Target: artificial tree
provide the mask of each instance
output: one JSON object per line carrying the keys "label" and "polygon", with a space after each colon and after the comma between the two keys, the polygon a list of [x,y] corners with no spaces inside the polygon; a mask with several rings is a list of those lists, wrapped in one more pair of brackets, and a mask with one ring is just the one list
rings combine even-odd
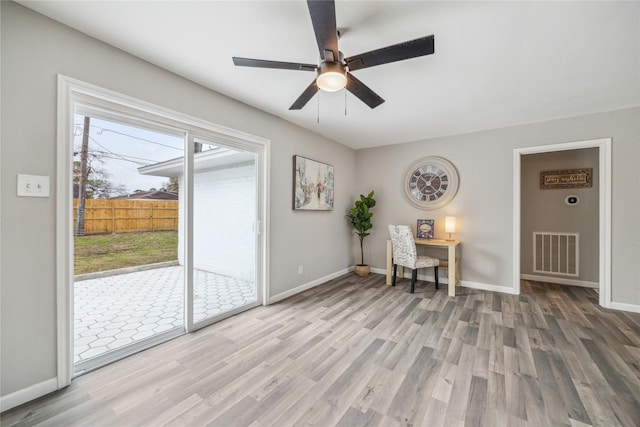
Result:
{"label": "artificial tree", "polygon": [[359,237],[361,253],[361,262],[358,266],[365,266],[364,260],[363,241],[366,236],[370,235],[369,231],[373,226],[371,220],[373,213],[370,209],[376,205],[376,202],[374,198],[374,191],[372,191],[366,196],[360,194],[360,200],[357,200],[354,205],[349,211],[347,216],[350,220],[355,230],[354,231]]}

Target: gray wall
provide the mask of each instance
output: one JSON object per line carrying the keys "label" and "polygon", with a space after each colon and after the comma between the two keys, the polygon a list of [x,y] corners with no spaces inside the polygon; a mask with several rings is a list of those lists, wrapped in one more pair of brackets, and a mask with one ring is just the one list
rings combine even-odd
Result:
{"label": "gray wall", "polygon": [[[599,244],[599,197],[598,148],[586,149],[534,154],[522,156],[521,173],[521,274],[541,274],[545,276],[555,276],[548,273],[533,273],[532,233],[536,231],[541,232],[557,232],[580,233],[580,268],[578,277],[556,276],[590,282],[599,282],[598,254]],[[540,189],[540,171],[576,169],[593,168],[592,188],[556,189]],[[578,205],[570,206],[565,203],[565,198],[570,195],[578,196],[580,200]]]}
{"label": "gray wall", "polygon": [[[56,182],[56,78],[59,73],[194,116],[270,139],[272,146],[270,215],[271,219],[270,270],[271,295],[276,295],[348,267],[352,262],[350,229],[344,215],[354,196],[354,175],[355,152],[351,149],[211,91],[77,32],[11,2],[1,2],[1,89],[2,93],[1,164],[1,292],[1,390],[2,396],[56,377],[56,339],[55,190],[50,198],[16,198],[16,175],[20,173],[50,176],[53,190]],[[336,172],[336,191],[335,210],[331,212],[291,212],[292,158],[295,154],[334,164]],[[297,274],[299,264],[304,264],[304,275]]]}
{"label": "gray wall", "polygon": [[[509,287],[513,287],[513,155],[516,148],[612,137],[613,176],[612,211],[612,301],[640,305],[640,203],[640,107],[617,111],[427,140],[410,143],[358,150],[356,160],[356,170],[360,185],[376,191],[378,204],[375,209],[373,232],[366,243],[370,256],[370,262],[374,268],[385,269],[385,242],[388,237],[387,224],[402,223],[414,226],[417,218],[433,218],[436,222],[436,238],[444,238],[444,216],[455,215],[458,219],[456,238],[462,240],[462,283]],[[427,156],[441,156],[452,162],[457,168],[460,178],[460,187],[457,195],[449,204],[439,210],[423,211],[413,207],[403,194],[402,181],[407,169],[415,160]]]}

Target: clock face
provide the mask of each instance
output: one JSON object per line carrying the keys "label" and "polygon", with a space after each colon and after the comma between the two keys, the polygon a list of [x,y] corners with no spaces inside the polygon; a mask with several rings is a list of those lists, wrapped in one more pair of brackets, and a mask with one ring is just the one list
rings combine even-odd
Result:
{"label": "clock face", "polygon": [[435,209],[443,206],[451,200],[456,194],[458,185],[458,178],[457,173],[452,164],[443,158],[435,157],[427,157],[412,165],[409,169],[405,178],[405,193],[411,202],[418,207],[422,209]]}

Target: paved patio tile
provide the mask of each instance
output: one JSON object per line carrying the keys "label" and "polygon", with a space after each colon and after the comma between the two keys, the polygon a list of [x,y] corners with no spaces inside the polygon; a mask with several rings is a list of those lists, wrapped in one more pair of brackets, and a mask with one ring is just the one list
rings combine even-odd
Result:
{"label": "paved patio tile", "polygon": [[135,340],[141,340],[150,337],[154,335],[154,332],[151,330],[147,330],[145,331],[141,331],[136,333],[132,338],[135,342]]}
{"label": "paved patio tile", "polygon": [[[142,320],[142,323],[145,324],[156,324],[161,318],[158,316],[154,316],[152,317],[148,317]],[[149,313],[147,314],[152,314],[150,313]]]}
{"label": "paved patio tile", "polygon": [[90,347],[87,345],[81,345],[76,343],[75,346],[76,352],[80,353],[84,353],[89,350],[90,350]]}
{"label": "paved patio tile", "polygon": [[144,323],[137,328],[138,331],[146,331],[153,330],[157,325],[158,324],[151,322],[153,323]]}
{"label": "paved patio tile", "polygon": [[[75,282],[74,287],[74,337],[74,362],[78,363],[151,336],[183,325],[183,266],[172,266]],[[194,276],[194,321],[199,321],[256,301],[255,284],[250,282],[196,269]]]}
{"label": "paved patio tile", "polygon": [[115,340],[113,336],[107,336],[109,337],[100,338],[90,343],[89,344],[90,347],[94,348],[106,346],[111,343]]}
{"label": "paved patio tile", "polygon": [[129,322],[124,324],[120,329],[124,331],[133,330],[135,330],[136,329],[138,325],[134,323]]}
{"label": "paved patio tile", "polygon": [[89,343],[94,341],[96,340],[95,336],[90,336],[88,337],[76,337],[74,341],[74,345],[78,348],[85,346],[88,346]]}
{"label": "paved patio tile", "polygon": [[91,336],[96,336],[96,338],[98,334],[105,331],[105,329],[103,328],[89,328],[88,330],[80,334],[80,335],[84,337]]}
{"label": "paved patio tile", "polygon": [[110,328],[112,329],[108,329],[101,333],[97,335],[100,338],[106,338],[113,337],[118,333],[120,332],[120,329],[116,328]]}
{"label": "paved patio tile", "polygon": [[121,339],[130,338],[134,336],[138,331],[136,329],[132,329],[130,330],[122,331],[116,334],[115,337],[117,339]]}
{"label": "paved patio tile", "polygon": [[167,331],[174,328],[174,326],[170,324],[166,324],[162,325],[156,325],[154,329],[153,330],[154,333],[159,333]]}

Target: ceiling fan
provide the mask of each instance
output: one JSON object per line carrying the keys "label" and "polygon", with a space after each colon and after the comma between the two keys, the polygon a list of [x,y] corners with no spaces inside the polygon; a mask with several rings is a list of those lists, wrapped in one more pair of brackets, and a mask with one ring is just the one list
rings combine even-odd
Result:
{"label": "ceiling fan", "polygon": [[336,23],[335,4],[334,0],[307,0],[308,7],[320,54],[320,65],[234,57],[233,61],[236,66],[309,71],[317,71],[317,77],[303,92],[288,110],[301,110],[319,89],[332,92],[345,88],[367,105],[372,109],[385,102],[382,98],[359,80],[350,72],[370,67],[427,55],[434,53],[434,36],[432,35],[401,43],[345,58],[338,48],[338,34]]}

